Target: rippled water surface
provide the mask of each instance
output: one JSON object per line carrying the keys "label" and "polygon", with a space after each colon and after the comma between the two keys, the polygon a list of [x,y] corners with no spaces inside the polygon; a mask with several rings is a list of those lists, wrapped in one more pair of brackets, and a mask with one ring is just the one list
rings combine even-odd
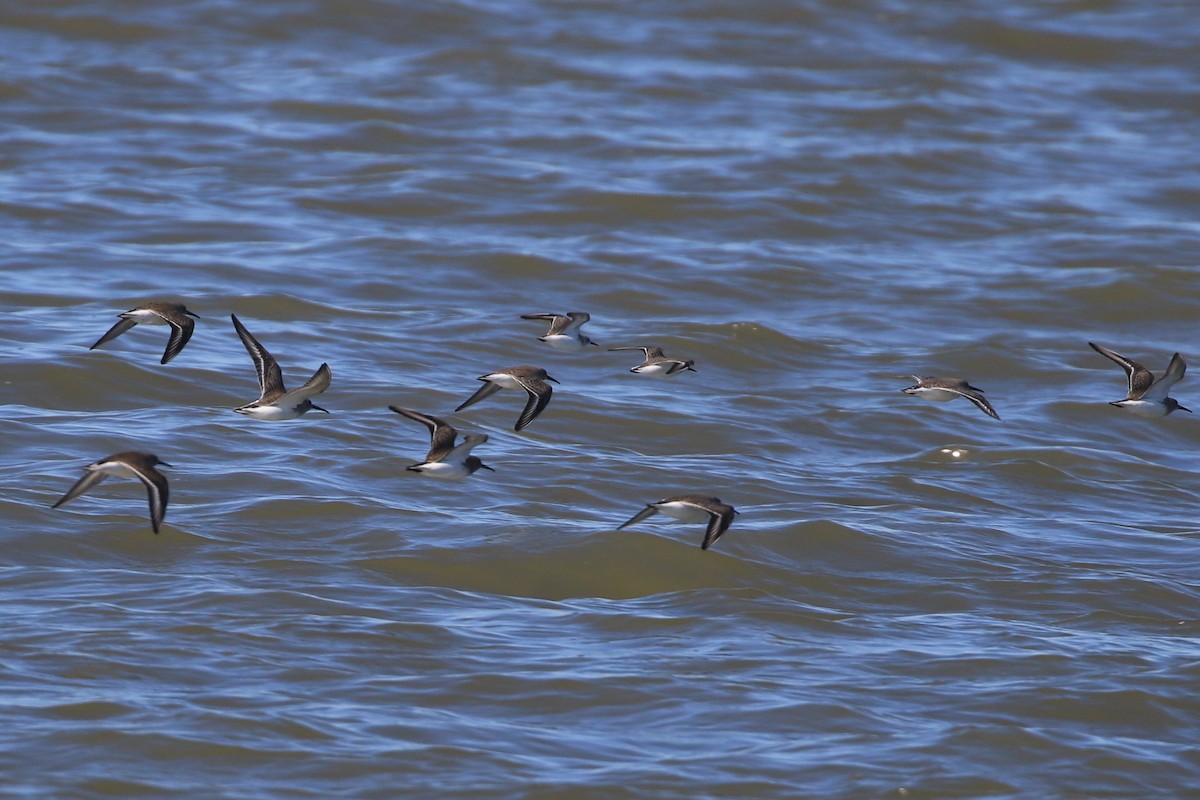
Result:
{"label": "rippled water surface", "polygon": [[[23,797],[921,798],[1188,797],[1200,783],[1197,420],[1187,411],[1148,421],[1106,404],[1124,395],[1122,371],[1086,346],[1093,340],[1162,370],[1174,352],[1197,359],[1199,32],[1193,3],[1025,2],[318,2],[20,0],[0,6],[0,271],[3,457],[0,676],[4,694],[3,793]],[[317,401],[332,413],[267,424],[231,412],[258,396],[255,372],[228,319],[234,312],[276,356],[291,387],[328,362],[334,383]],[[151,533],[142,486],[116,479],[53,511],[84,465],[120,450],[151,451],[170,463],[171,501],[161,535]],[[386,410],[389,403],[420,409],[491,438],[474,452],[496,470],[444,483],[406,471],[429,447],[425,429]],[[524,399],[508,391],[455,414],[485,372],[520,364],[541,365],[560,381],[548,410],[521,434],[512,429]],[[160,366],[167,329],[142,326],[89,351],[120,312],[149,300],[183,301],[201,317],[183,354]],[[684,492],[719,496],[742,512],[712,550],[699,549],[704,527],[659,516],[616,531],[647,502]],[[985,389],[1002,423],[960,400],[938,405],[899,393],[914,374],[962,375]],[[568,354],[537,341],[545,326],[520,314],[588,310],[594,347]],[[636,344],[695,360],[696,370],[662,382],[632,374]],[[1185,378],[1172,395],[1200,412],[1200,386]]]}

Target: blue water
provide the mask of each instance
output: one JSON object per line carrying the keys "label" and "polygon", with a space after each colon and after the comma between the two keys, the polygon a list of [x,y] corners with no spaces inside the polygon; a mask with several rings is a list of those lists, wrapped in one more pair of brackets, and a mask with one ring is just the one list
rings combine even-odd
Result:
{"label": "blue water", "polygon": [[[1190,3],[720,3],[98,2],[62,0],[0,7],[0,304],[0,428],[3,432],[0,683],[5,694],[0,793],[16,797],[926,798],[1191,797],[1199,784],[1196,421],[1188,411],[1146,421],[1107,404],[1125,395],[1122,370],[1086,346],[1094,340],[1162,371],[1174,352],[1195,356],[1197,29]],[[259,394],[254,370],[228,319],[233,312],[277,358],[290,388],[327,361],[334,383],[316,401],[332,413],[267,424],[231,412]],[[406,472],[429,448],[425,429],[386,410],[389,403],[419,409],[491,438],[474,452],[495,469],[449,484]],[[87,463],[130,448],[166,459],[172,497],[161,535],[151,533],[143,487],[115,479],[52,511]],[[542,366],[561,382],[546,412],[521,434],[512,429],[525,399],[507,391],[456,414],[483,374],[520,363]],[[120,312],[152,299],[184,302],[202,318],[183,353],[162,366],[167,329],[142,326],[89,351]],[[617,532],[644,504],[678,493],[716,495],[742,512],[716,546],[702,552],[703,526],[657,516]],[[901,394],[913,374],[962,376],[985,390],[1002,423],[962,400],[937,405]],[[520,314],[588,310],[596,348],[564,354],[537,341],[545,326]],[[661,382],[631,374],[630,345],[658,345],[698,370]],[[1186,377],[1171,394],[1200,413],[1200,400]]]}

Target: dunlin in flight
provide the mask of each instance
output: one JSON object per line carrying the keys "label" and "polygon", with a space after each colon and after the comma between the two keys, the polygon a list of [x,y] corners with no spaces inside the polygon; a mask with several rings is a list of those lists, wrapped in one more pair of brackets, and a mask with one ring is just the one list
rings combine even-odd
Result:
{"label": "dunlin in flight", "polygon": [[236,331],[253,361],[259,378],[260,396],[258,400],[236,408],[237,412],[256,419],[270,421],[294,419],[310,410],[329,411],[312,403],[310,398],[325,391],[330,385],[331,375],[328,365],[323,363],[304,385],[290,392],[286,391],[280,367],[268,351],[243,326],[235,315],[230,315]]}
{"label": "dunlin in flight", "polygon": [[160,364],[166,364],[178,355],[192,336],[194,329],[194,318],[200,318],[180,303],[152,302],[119,314],[120,320],[109,329],[90,349],[95,349],[117,337],[140,323],[151,325],[169,325],[171,329],[170,335]]}
{"label": "dunlin in flight", "polygon": [[665,377],[675,375],[683,371],[696,371],[693,367],[694,361],[670,358],[666,357],[662,349],[658,347],[647,346],[624,347],[610,348],[610,351],[624,351],[639,350],[644,353],[644,361],[630,369],[629,372],[655,377]]}
{"label": "dunlin in flight", "polygon": [[969,384],[966,380],[955,378],[927,377],[913,375],[916,385],[905,388],[900,391],[931,401],[944,402],[960,397],[965,397],[985,413],[1000,421],[999,415],[984,396],[982,390]]}
{"label": "dunlin in flight", "polygon": [[478,377],[484,384],[469,398],[454,410],[458,412],[482,400],[503,389],[519,389],[527,392],[528,400],[515,426],[515,431],[521,431],[531,423],[546,407],[551,399],[552,388],[546,381],[559,382],[548,375],[544,369],[532,366],[518,366],[500,370]]}
{"label": "dunlin in flight", "polygon": [[580,332],[580,327],[591,319],[590,314],[586,312],[569,312],[565,315],[546,313],[521,315],[522,319],[550,321],[549,331],[544,335],[537,338],[558,349],[572,351],[577,351],[589,345],[597,345],[590,338]]}
{"label": "dunlin in flight", "polygon": [[159,533],[160,525],[165,515],[169,497],[168,480],[157,470],[156,466],[171,466],[153,454],[131,451],[126,451],[112,455],[84,467],[85,473],[52,508],[57,508],[86,492],[109,476],[128,477],[139,479],[147,488],[152,527],[155,534]]}
{"label": "dunlin in flight", "polygon": [[1167,395],[1169,390],[1185,376],[1186,364],[1179,352],[1173,355],[1165,372],[1156,380],[1151,372],[1138,362],[1123,356],[1105,347],[1089,342],[1093,349],[1115,362],[1125,370],[1128,380],[1127,398],[1109,404],[1128,410],[1141,417],[1163,417],[1176,410],[1191,411]]}
{"label": "dunlin in flight", "polygon": [[643,520],[657,512],[661,512],[677,520],[688,522],[707,521],[707,528],[700,548],[706,550],[720,538],[729,527],[734,517],[738,513],[732,506],[722,503],[718,498],[699,495],[684,494],[671,497],[649,504],[629,520],[617,528],[619,530]]}
{"label": "dunlin in flight", "polygon": [[389,409],[426,426],[430,433],[431,446],[424,462],[408,466],[407,470],[442,479],[456,479],[469,476],[481,468],[494,471],[477,457],[470,454],[471,449],[488,441],[487,434],[468,434],[456,445],[457,432],[453,427],[440,418],[397,406],[391,405]]}

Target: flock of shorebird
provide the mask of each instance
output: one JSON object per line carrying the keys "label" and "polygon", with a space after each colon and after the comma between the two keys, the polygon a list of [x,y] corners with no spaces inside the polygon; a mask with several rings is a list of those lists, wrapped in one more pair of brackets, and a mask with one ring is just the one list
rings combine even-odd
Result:
{"label": "flock of shorebird", "polygon": [[[330,367],[324,362],[301,387],[287,391],[278,362],[233,314],[232,325],[254,363],[261,389],[258,399],[233,409],[256,420],[273,421],[294,419],[312,410],[329,413],[311,400],[331,386]],[[156,467],[170,465],[151,453],[125,450],[85,466],[83,475],[52,507],[57,508],[83,494],[111,475],[141,480],[147,490],[153,531],[158,534],[169,502],[169,481]],[[470,451],[489,440],[487,434],[466,434],[460,442],[455,428],[439,417],[392,405],[389,409],[428,428],[431,446],[424,460],[406,469],[442,480],[468,477],[480,469],[493,470]],[[559,382],[538,366],[515,366],[479,376],[482,386],[454,410],[461,411],[504,389],[524,391],[528,399],[513,428],[521,432],[546,409],[553,394],[550,384]],[[98,348],[139,324],[170,326],[170,335],[160,363],[164,365],[177,357],[194,333],[196,315],[179,303],[152,302],[119,314],[119,319],[90,349]],[[717,498],[686,493],[650,503],[619,528],[634,524],[657,512],[685,521],[708,521],[701,547],[707,550],[728,528],[737,511]],[[565,315],[546,313],[521,315],[523,319],[548,321],[550,330],[538,339],[558,349],[571,351],[597,345],[579,329],[591,318],[586,312],[571,312]],[[641,350],[645,359],[629,371],[652,377],[666,377],[693,370],[693,361],[667,357],[659,347],[650,346],[610,348],[614,351]]]}
{"label": "flock of shorebird", "polygon": [[[331,371],[325,362],[299,389],[286,390],[279,364],[232,313],[232,324],[256,367],[260,391],[259,399],[233,409],[238,413],[263,421],[292,420],[312,410],[329,412],[311,401],[331,385]],[[480,469],[493,470],[470,451],[489,440],[487,434],[466,434],[460,442],[455,428],[439,417],[392,405],[389,409],[428,428],[431,446],[424,460],[406,469],[442,480],[468,477]],[[147,488],[152,529],[158,534],[169,500],[168,482],[157,466],[172,466],[150,453],[125,450],[85,466],[83,475],[52,507],[57,508],[88,491],[108,476],[136,478]],[[1163,417],[1177,410],[1190,411],[1168,395],[1171,387],[1183,378],[1187,366],[1178,352],[1174,354],[1165,372],[1157,379],[1144,365],[1090,341],[1089,346],[1121,366],[1128,378],[1127,397],[1111,404],[1143,417]],[[461,411],[504,389],[524,391],[528,399],[513,428],[521,432],[549,406],[554,380],[542,367],[518,366],[498,370],[478,377],[483,385],[454,411]],[[617,529],[621,530],[659,512],[681,521],[708,523],[700,547],[706,550],[724,534],[738,512],[715,497],[685,493],[650,503]],[[160,363],[167,364],[180,353],[193,335],[196,315],[179,303],[152,302],[119,314],[119,320],[90,349],[100,347],[138,324],[169,325],[170,336]],[[900,391],[928,400],[942,402],[964,397],[992,418],[1001,419],[982,391],[963,379],[913,375],[917,383]],[[559,350],[576,351],[598,344],[580,331],[591,316],[583,311],[564,314],[544,313],[521,315],[523,319],[548,321],[550,329],[538,339]],[[692,360],[668,358],[658,346],[610,347],[610,351],[642,350],[645,360],[630,369],[630,373],[663,378],[694,370]]]}

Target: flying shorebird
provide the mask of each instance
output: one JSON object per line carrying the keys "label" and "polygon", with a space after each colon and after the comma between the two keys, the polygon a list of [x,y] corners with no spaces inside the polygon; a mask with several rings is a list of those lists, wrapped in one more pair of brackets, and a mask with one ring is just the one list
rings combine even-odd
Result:
{"label": "flying shorebird", "polygon": [[180,303],[151,302],[119,314],[120,320],[115,324],[93,345],[88,349],[95,349],[117,337],[140,323],[151,325],[169,325],[172,329],[160,364],[166,364],[178,355],[190,339],[194,330],[194,318],[200,318]]}
{"label": "flying shorebird", "polygon": [[916,385],[902,389],[901,392],[937,402],[945,402],[961,396],[969,400],[985,413],[998,420],[1002,419],[984,396],[982,390],[969,384],[966,380],[955,378],[925,377],[913,375],[913,379],[917,381]]}
{"label": "flying shorebird", "polygon": [[517,366],[496,371],[479,377],[485,383],[473,395],[455,409],[456,413],[503,389],[519,389],[527,392],[528,400],[514,428],[518,432],[529,425],[546,407],[551,399],[552,388],[546,381],[559,382],[548,375],[544,369],[532,366]]}
{"label": "flying shorebird", "polygon": [[631,346],[627,347],[608,348],[612,351],[626,351],[639,350],[644,352],[644,361],[630,369],[629,372],[655,377],[665,377],[677,374],[683,371],[696,371],[693,367],[694,361],[667,358],[661,348],[652,346]]}
{"label": "flying shorebird", "polygon": [[259,378],[260,390],[260,399],[233,409],[237,412],[259,420],[273,421],[293,419],[311,410],[329,412],[311,402],[310,398],[325,391],[330,385],[331,375],[328,365],[324,362],[304,385],[290,392],[285,389],[281,370],[274,358],[250,333],[240,322],[236,316],[231,314],[232,321],[236,331],[253,361]]}
{"label": "flying shorebird", "polygon": [[580,332],[580,327],[591,319],[590,314],[586,312],[569,312],[565,315],[546,313],[521,315],[521,319],[538,320],[545,320],[550,322],[549,331],[538,339],[558,349],[573,351],[579,350],[588,345],[598,344]]}
{"label": "flying shorebird", "polygon": [[424,425],[429,429],[431,445],[424,462],[408,466],[407,470],[436,478],[447,479],[456,479],[469,476],[480,468],[495,471],[477,457],[470,454],[471,449],[488,441],[488,434],[467,434],[456,447],[455,442],[457,435],[456,429],[440,418],[390,404],[389,409]]}
{"label": "flying shorebird", "polygon": [[677,520],[688,522],[708,521],[707,528],[700,548],[706,550],[720,538],[728,528],[738,512],[732,506],[722,503],[718,498],[699,495],[684,494],[671,497],[649,504],[629,520],[618,527],[619,530],[643,520],[657,512],[661,512]]}
{"label": "flying shorebird", "polygon": [[84,467],[85,473],[52,508],[58,508],[91,489],[108,476],[131,477],[140,480],[147,488],[152,527],[155,534],[159,533],[160,525],[165,515],[169,497],[168,480],[154,467],[171,465],[160,460],[156,455],[132,451],[125,451],[97,461]]}
{"label": "flying shorebird", "polygon": [[1165,372],[1156,380],[1151,372],[1138,362],[1123,356],[1105,347],[1089,342],[1089,346],[1121,366],[1127,374],[1128,388],[1126,399],[1110,402],[1111,405],[1126,409],[1139,416],[1155,418],[1166,416],[1176,410],[1191,411],[1167,395],[1169,390],[1185,376],[1186,364],[1179,352],[1174,353]]}

